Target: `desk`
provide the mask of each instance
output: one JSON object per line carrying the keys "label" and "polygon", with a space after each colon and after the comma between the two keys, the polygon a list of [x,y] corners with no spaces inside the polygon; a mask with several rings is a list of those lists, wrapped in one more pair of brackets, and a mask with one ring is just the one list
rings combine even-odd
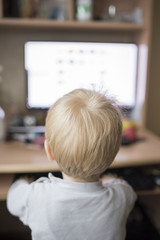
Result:
{"label": "desk", "polygon": [[[58,165],[54,162],[49,161],[46,156],[44,149],[40,147],[29,144],[22,143],[16,142],[1,142],[0,145],[0,200],[6,199],[6,195],[15,173],[34,172],[50,172],[59,171]],[[121,147],[119,152],[116,157],[115,160],[111,166],[111,168],[130,167],[151,165],[156,164],[160,164],[160,139],[153,134],[145,130],[141,130],[139,133],[139,136],[145,139],[129,146],[125,146]],[[160,190],[156,190],[155,194],[160,193]]]}

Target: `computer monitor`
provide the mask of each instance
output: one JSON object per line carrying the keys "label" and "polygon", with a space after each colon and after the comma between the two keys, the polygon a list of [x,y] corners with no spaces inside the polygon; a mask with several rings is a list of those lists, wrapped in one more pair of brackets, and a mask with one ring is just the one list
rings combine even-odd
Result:
{"label": "computer monitor", "polygon": [[83,88],[99,90],[107,93],[111,96],[117,99],[118,103],[122,106],[130,109],[134,108],[136,97],[137,53],[138,49],[136,44],[130,43],[116,43],[94,42],[61,42],[51,41],[53,42],[45,41],[29,41],[25,43],[25,67],[27,79],[27,107],[30,108],[47,109],[59,98],[71,90],[78,88]]}

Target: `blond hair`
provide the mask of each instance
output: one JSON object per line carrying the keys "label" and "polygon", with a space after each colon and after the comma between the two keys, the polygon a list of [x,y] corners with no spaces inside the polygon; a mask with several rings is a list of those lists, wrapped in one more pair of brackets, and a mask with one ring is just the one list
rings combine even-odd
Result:
{"label": "blond hair", "polygon": [[106,96],[95,91],[83,89],[77,89],[65,95],[61,98],[52,106],[48,112],[46,120],[46,139],[50,146],[55,159],[57,162],[61,170],[66,174],[73,177],[83,179],[101,174],[104,171],[109,167],[118,152],[121,140],[122,126],[121,116],[120,112],[112,100],[106,97]]}

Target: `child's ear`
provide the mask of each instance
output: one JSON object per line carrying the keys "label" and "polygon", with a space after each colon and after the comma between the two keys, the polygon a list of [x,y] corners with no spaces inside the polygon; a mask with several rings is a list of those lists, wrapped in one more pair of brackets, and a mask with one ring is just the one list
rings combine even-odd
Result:
{"label": "child's ear", "polygon": [[49,160],[55,160],[55,159],[52,152],[51,148],[48,142],[47,141],[46,139],[44,144],[46,153]]}

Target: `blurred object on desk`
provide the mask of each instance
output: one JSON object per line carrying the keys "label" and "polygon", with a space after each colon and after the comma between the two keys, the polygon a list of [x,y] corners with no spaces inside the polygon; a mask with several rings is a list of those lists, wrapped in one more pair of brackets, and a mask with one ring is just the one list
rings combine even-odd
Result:
{"label": "blurred object on desk", "polygon": [[137,130],[137,126],[135,122],[133,121],[129,121],[131,120],[124,119],[123,122],[122,138],[122,143],[120,144],[124,145],[128,145],[134,143],[138,140]]}
{"label": "blurred object on desk", "polygon": [[0,141],[1,141],[5,140],[6,136],[6,129],[5,118],[5,114],[4,110],[0,107]]}
{"label": "blurred object on desk", "polygon": [[13,126],[8,128],[8,140],[14,140],[27,143],[32,143],[41,146],[43,146],[44,142],[44,138],[45,126]]}

